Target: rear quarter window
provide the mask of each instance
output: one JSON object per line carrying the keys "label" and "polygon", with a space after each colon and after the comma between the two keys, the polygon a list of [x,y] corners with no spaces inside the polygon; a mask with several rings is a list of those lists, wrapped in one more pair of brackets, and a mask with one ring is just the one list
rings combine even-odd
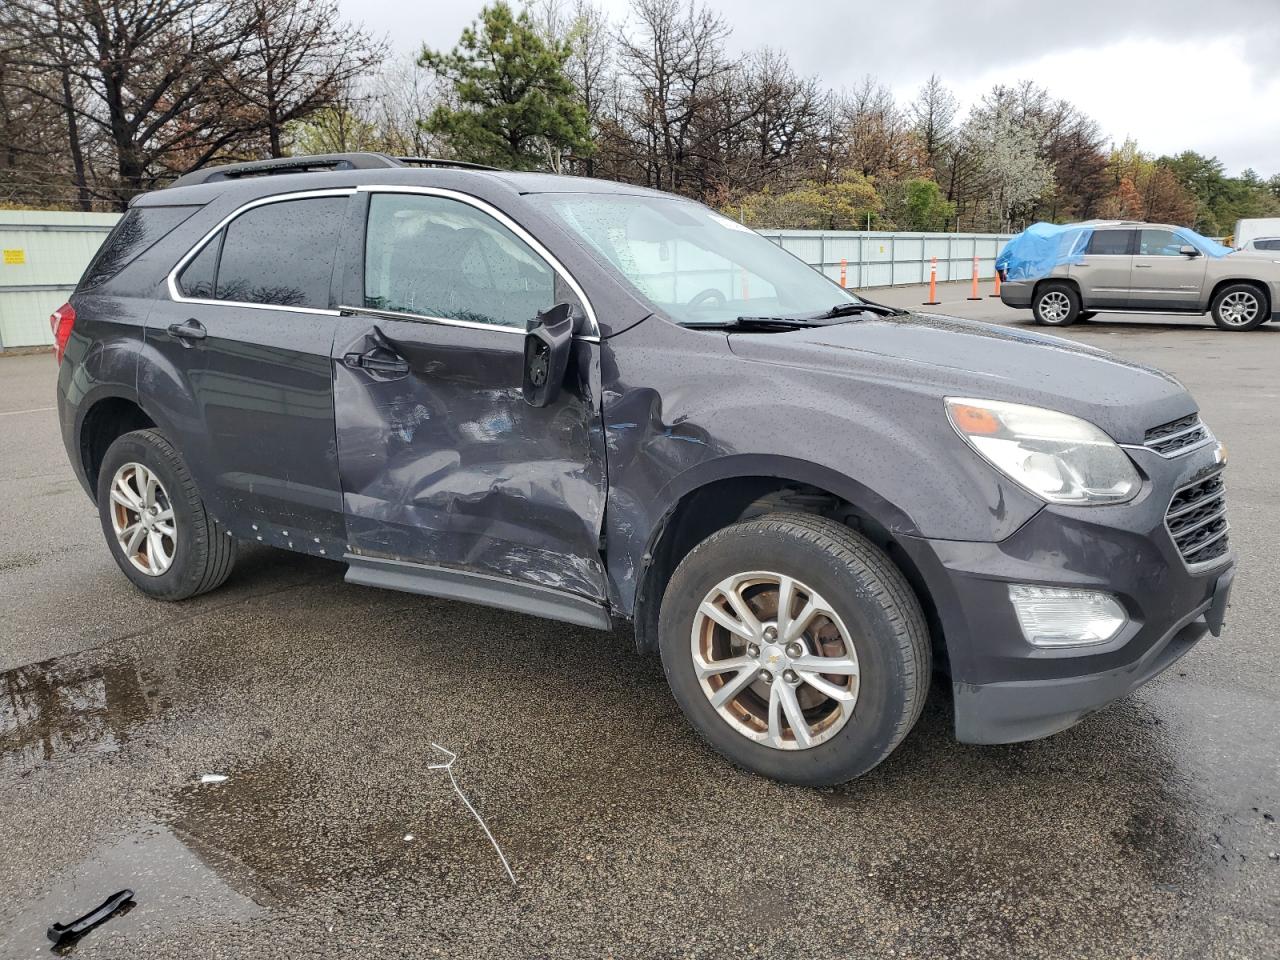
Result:
{"label": "rear quarter window", "polygon": [[132,207],[118,222],[91,261],[77,288],[79,293],[101,285],[116,276],[131,262],[195,213],[201,207],[193,205],[176,206]]}

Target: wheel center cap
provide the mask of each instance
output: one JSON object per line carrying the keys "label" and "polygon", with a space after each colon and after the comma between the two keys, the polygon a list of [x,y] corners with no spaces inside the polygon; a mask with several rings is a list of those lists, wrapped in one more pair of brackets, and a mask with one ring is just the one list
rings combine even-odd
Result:
{"label": "wheel center cap", "polygon": [[776,674],[782,670],[789,660],[783,647],[777,644],[768,644],[762,650],[760,656],[760,663],[767,669]]}

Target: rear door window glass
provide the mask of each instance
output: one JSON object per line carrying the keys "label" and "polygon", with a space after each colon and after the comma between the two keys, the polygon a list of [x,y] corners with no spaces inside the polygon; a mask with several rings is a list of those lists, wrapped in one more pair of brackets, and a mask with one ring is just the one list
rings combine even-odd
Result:
{"label": "rear door window glass", "polygon": [[79,289],[85,291],[107,282],[149,248],[196,212],[201,207],[192,205],[177,206],[132,207],[115,226],[90,263],[81,281]]}
{"label": "rear door window glass", "polygon": [[535,315],[558,302],[555,273],[549,264],[516,234],[494,218],[464,202],[437,196],[385,193],[371,196],[366,237],[364,307],[375,309],[523,329]]}
{"label": "rear door window glass", "polygon": [[336,250],[347,206],[347,197],[319,197],[275,202],[246,211],[225,228],[214,288],[217,300],[293,307],[328,308]]}
{"label": "rear door window glass", "polygon": [[1130,240],[1134,232],[1130,230],[1094,230],[1086,250],[1086,254],[1103,255],[1126,255],[1130,253]]}
{"label": "rear door window glass", "polygon": [[1280,239],[1276,239],[1274,240],[1260,240],[1255,243],[1255,248],[1263,250],[1280,250]]}

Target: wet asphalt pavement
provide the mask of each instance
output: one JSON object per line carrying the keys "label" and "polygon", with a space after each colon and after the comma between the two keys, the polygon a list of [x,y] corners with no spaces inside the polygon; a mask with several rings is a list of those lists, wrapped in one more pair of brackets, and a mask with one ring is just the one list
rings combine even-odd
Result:
{"label": "wet asphalt pavement", "polygon": [[[1007,747],[962,747],[951,739],[946,691],[936,685],[921,722],[893,757],[864,779],[835,790],[792,789],[738,771],[708,752],[679,716],[656,658],[636,656],[626,634],[609,635],[467,605],[344,585],[341,564],[249,548],[224,589],[174,607],[133,592],[103,545],[95,513],[68,468],[51,408],[54,361],[47,355],[0,360],[0,749],[0,958],[47,956],[46,925],[79,915],[126,886],[137,902],[74,946],[74,957],[444,956],[449,957],[1280,957],[1280,685],[1275,626],[1280,610],[1280,515],[1273,508],[1280,451],[1280,325],[1249,334],[1221,334],[1203,321],[1081,323],[1066,334],[1172,371],[1191,389],[1230,452],[1229,503],[1240,567],[1224,637],[1206,640],[1150,686],[1064,734]],[[517,887],[437,764],[433,741],[459,754],[453,771],[510,860]],[[950,287],[940,311],[1017,323],[1027,317]],[[913,289],[875,292],[877,299],[913,306],[925,297]]]}

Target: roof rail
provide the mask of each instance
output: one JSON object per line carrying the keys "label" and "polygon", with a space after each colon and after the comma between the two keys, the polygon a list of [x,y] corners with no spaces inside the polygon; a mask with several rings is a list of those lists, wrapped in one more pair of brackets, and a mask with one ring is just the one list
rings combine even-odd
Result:
{"label": "roof rail", "polygon": [[409,166],[449,167],[480,170],[498,170],[499,168],[468,162],[425,157],[394,157],[374,152],[353,152],[309,156],[277,158],[215,166],[190,172],[179,177],[170,186],[187,186],[250,177],[312,172],[395,168]]}
{"label": "roof rail", "polygon": [[427,157],[405,156],[399,156],[394,159],[405,165],[415,166],[448,167],[489,171],[498,171],[502,168],[488,165],[470,162]]}
{"label": "roof rail", "polygon": [[247,177],[321,171],[391,168],[403,166],[398,160],[381,153],[361,152],[277,158],[216,166],[198,170],[182,175],[169,186],[186,186]]}

